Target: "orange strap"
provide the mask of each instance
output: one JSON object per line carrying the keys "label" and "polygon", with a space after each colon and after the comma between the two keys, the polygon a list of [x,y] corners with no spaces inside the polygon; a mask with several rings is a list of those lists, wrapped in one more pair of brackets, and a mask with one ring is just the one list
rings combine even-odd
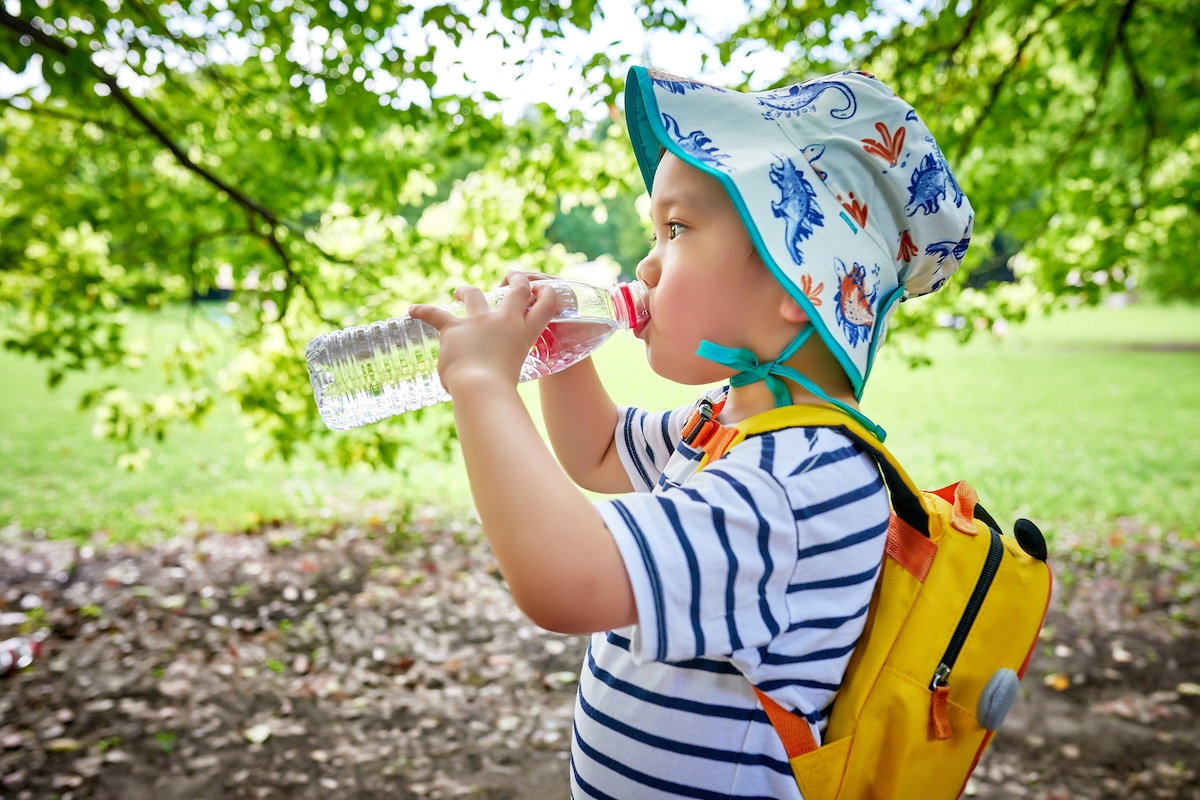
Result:
{"label": "orange strap", "polygon": [[938,545],[919,531],[906,523],[893,512],[889,519],[885,553],[908,572],[923,583],[927,577],[938,549]]}
{"label": "orange strap", "polygon": [[932,694],[931,719],[934,737],[939,740],[946,740],[952,738],[953,732],[949,719],[947,709],[949,690],[948,686],[939,686],[934,689]]}
{"label": "orange strap", "polygon": [[722,399],[706,406],[703,400],[686,420],[682,432],[683,439],[690,446],[706,453],[705,464],[718,459],[723,455],[740,432],[736,427],[728,427],[721,424],[715,418],[722,410],[726,400]]}
{"label": "orange strap", "polygon": [[703,432],[694,444],[706,452],[708,461],[715,460],[725,453],[733,440],[739,435],[739,431],[735,428],[716,425],[716,428]]}
{"label": "orange strap", "polygon": [[819,748],[809,725],[806,721],[790,713],[762,691],[755,687],[755,691],[768,717],[784,745],[786,753],[789,759],[815,751]]}
{"label": "orange strap", "polygon": [[[724,427],[715,419],[723,408],[724,400],[714,403],[702,401],[686,420],[682,430],[683,440],[692,447],[705,452],[702,466],[721,457],[742,432],[736,427]],[[923,583],[928,573],[938,546],[924,534],[893,513],[889,522],[886,553]],[[789,712],[758,688],[753,688],[768,718],[782,741],[789,760],[818,750],[818,744],[807,721]],[[934,721],[939,730],[949,731],[949,724],[945,716],[945,699],[943,695],[940,715],[937,710],[935,697]]]}

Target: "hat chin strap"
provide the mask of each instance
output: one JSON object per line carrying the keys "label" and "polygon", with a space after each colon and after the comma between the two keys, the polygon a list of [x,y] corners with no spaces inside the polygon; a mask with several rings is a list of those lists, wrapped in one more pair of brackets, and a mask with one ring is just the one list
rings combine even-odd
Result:
{"label": "hat chin strap", "polygon": [[696,352],[699,356],[739,371],[729,379],[731,387],[739,387],[763,381],[771,391],[777,408],[792,404],[790,393],[782,378],[786,378],[796,383],[815,396],[841,409],[877,436],[881,442],[886,438],[886,432],[870,420],[857,409],[844,402],[831,397],[814,382],[798,371],[781,363],[790,359],[811,336],[814,330],[812,323],[807,323],[776,359],[762,364],[753,352],[745,348],[729,348],[703,339]]}

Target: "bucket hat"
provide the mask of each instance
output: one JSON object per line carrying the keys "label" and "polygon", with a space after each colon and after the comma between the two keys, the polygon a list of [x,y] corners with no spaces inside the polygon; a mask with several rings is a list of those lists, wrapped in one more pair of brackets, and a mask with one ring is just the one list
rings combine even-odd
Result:
{"label": "bucket hat", "polygon": [[[636,65],[629,72],[625,97],[627,125],[647,190],[651,190],[663,147],[692,166],[716,177],[728,192],[766,266],[807,313],[814,329],[840,361],[859,399],[896,302],[936,291],[960,267],[970,240],[974,213],[931,133],[912,107],[869,73],[847,71],[764,92],[738,92]],[[771,368],[751,379],[772,381],[764,372],[782,373],[795,371]],[[781,362],[799,346],[799,341],[778,358]]]}

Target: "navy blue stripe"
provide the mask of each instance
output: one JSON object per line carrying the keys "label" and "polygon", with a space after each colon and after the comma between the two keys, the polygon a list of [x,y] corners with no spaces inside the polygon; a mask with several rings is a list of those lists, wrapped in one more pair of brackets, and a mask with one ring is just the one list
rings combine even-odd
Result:
{"label": "navy blue stripe", "polygon": [[[620,799],[602,792],[596,787],[588,783],[582,779],[576,767],[574,755],[572,753],[571,762],[571,766],[575,783],[590,797],[600,800],[620,800]],[[576,730],[575,735],[576,742],[580,740]],[[572,793],[571,800],[576,800],[574,793]]]}
{"label": "navy blue stripe", "polygon": [[[602,712],[593,706],[580,694],[579,701],[582,712],[601,726],[649,747],[670,752],[717,762],[743,764],[754,766],[764,766],[782,774],[788,775],[792,774],[788,762],[772,758],[764,754],[747,753],[740,750],[732,751],[698,745],[691,742],[671,739],[653,734],[623,722]],[[681,734],[695,733],[695,731],[679,730]],[[749,721],[750,714],[746,713],[743,718]]]}
{"label": "navy blue stripe", "polygon": [[805,628],[812,629],[826,629],[833,630],[838,628],[850,621],[858,618],[866,614],[869,608],[869,602],[853,614],[845,617],[821,618],[800,621],[792,624],[788,629],[789,632]]}
{"label": "navy blue stripe", "polygon": [[727,474],[718,473],[727,481],[750,508],[758,520],[758,553],[762,558],[762,576],[758,581],[758,611],[772,638],[778,636],[782,627],[770,609],[770,604],[767,599],[767,585],[775,569],[775,561],[770,556],[770,528],[750,493],[750,490]]}
{"label": "navy blue stripe", "polygon": [[[724,520],[724,510],[714,505],[711,509],[714,530],[728,563],[725,592],[725,617],[731,652],[742,649],[742,641],[736,626],[733,611],[736,607],[736,587],[739,563],[731,544]],[[699,503],[708,504],[708,501],[691,488],[681,487],[689,498]]]}
{"label": "navy blue stripe", "polygon": [[888,523],[886,520],[880,524],[857,533],[851,534],[836,541],[825,543],[798,550],[798,559],[802,560],[810,557],[837,550],[842,549],[866,542],[885,534],[888,528]]}
{"label": "navy blue stripe", "polygon": [[[697,670],[715,674],[734,675],[741,675],[740,671],[731,663],[724,660],[704,658],[697,658],[674,661],[667,661],[661,662],[676,668]],[[631,641],[611,631],[606,634],[606,639],[609,644],[628,652],[631,648]]]}
{"label": "navy blue stripe", "polygon": [[772,638],[778,634],[782,627],[775,618],[770,608],[767,595],[767,585],[774,571],[774,566],[770,551],[770,526],[760,512],[748,488],[724,471],[713,469],[709,473],[725,480],[744,501],[754,513],[758,521],[757,540],[760,554],[764,567],[762,576],[758,584],[758,602],[761,616]]}
{"label": "navy blue stripe", "polygon": [[[583,741],[576,729],[575,734],[576,744],[585,755],[597,763],[621,775],[632,782],[681,797],[695,798],[699,800],[774,800],[773,798],[760,796],[732,796],[725,792],[715,792],[695,787],[686,786],[654,777],[631,769],[612,758],[603,754]],[[593,787],[580,782],[580,786],[597,797],[604,798],[609,796],[600,793]],[[575,779],[579,781],[578,771]],[[787,773],[791,772],[788,766]]]}
{"label": "navy blue stripe", "polygon": [[789,477],[825,466],[843,461],[860,455],[859,451],[851,445],[834,450],[823,451],[802,460],[792,471]]}
{"label": "navy blue stripe", "polygon": [[741,675],[740,671],[730,662],[712,659],[696,658],[677,661],[668,661],[664,663],[676,668],[702,671],[715,674],[732,675]]}
{"label": "navy blue stripe", "polygon": [[759,689],[768,693],[775,690],[798,686],[826,691],[835,691],[839,689],[841,683],[829,683],[809,680],[780,679],[763,681],[756,684]]}
{"label": "navy blue stripe", "polygon": [[858,574],[818,581],[789,585],[787,590],[789,594],[797,592],[819,589],[838,588],[859,584],[873,579],[879,568],[879,564],[870,569]]}
{"label": "navy blue stripe", "polygon": [[616,692],[655,706],[707,716],[733,720],[750,719],[760,722],[770,722],[761,708],[751,709],[700,702],[654,692],[632,683],[622,680],[600,666],[589,648],[587,656],[587,668],[594,678]]}
{"label": "navy blue stripe", "polygon": [[676,448],[676,444],[672,442],[670,435],[670,426],[671,414],[662,414],[660,425],[660,432],[662,439],[665,453],[669,456]]}
{"label": "navy blue stripe", "polygon": [[786,656],[769,652],[764,649],[760,650],[760,657],[763,664],[775,666],[815,662],[840,658],[853,651],[858,642],[854,642],[847,646],[814,651],[795,656]]}
{"label": "navy blue stripe", "polygon": [[616,646],[626,651],[630,651],[631,645],[631,641],[629,638],[621,636],[610,630],[606,635],[606,638],[609,644]]}
{"label": "navy blue stripe", "polygon": [[[652,488],[653,484],[647,471],[636,451],[634,445],[635,444],[633,435],[637,410],[631,407],[626,409],[626,415],[624,427],[624,433],[626,448],[645,487]],[[648,451],[647,455],[651,455]]]}
{"label": "navy blue stripe", "polygon": [[817,504],[794,510],[794,516],[797,521],[812,518],[826,512],[871,496],[882,490],[883,486],[879,472],[874,472],[874,480],[860,487]]}
{"label": "navy blue stripe", "polygon": [[617,509],[632,535],[646,566],[646,575],[650,582],[655,608],[655,618],[657,630],[658,647],[656,660],[664,660],[667,650],[667,639],[665,602],[661,577],[654,560],[654,556],[645,535],[628,509],[620,500],[613,501],[612,506]]}
{"label": "navy blue stripe", "polygon": [[774,475],[775,439],[773,435],[761,436],[760,468],[770,475]]}
{"label": "navy blue stripe", "polygon": [[688,574],[691,584],[690,615],[694,639],[694,653],[705,653],[705,637],[700,623],[701,581],[698,559],[683,526],[674,503],[668,499],[664,498],[659,502],[675,533],[688,565]]}

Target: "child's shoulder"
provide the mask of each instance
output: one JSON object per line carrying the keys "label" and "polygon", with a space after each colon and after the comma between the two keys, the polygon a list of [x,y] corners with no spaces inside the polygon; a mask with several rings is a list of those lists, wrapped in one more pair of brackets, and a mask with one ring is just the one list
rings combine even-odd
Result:
{"label": "child's shoulder", "polygon": [[790,483],[843,479],[850,473],[868,475],[878,473],[873,459],[853,440],[837,428],[822,426],[801,426],[781,428],[751,435],[729,450],[725,456],[737,463],[767,471],[783,482]]}

